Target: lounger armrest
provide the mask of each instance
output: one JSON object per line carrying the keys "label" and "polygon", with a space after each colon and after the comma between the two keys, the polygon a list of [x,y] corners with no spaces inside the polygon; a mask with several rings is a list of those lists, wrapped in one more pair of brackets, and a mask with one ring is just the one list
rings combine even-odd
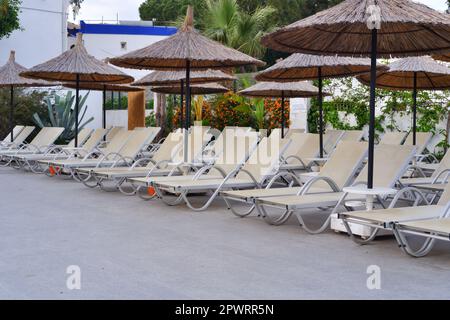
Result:
{"label": "lounger armrest", "polygon": [[133,163],[133,164],[130,168],[130,170],[134,169],[134,168],[142,166],[142,164],[146,163],[150,163],[155,164],[155,163],[152,159],[148,158],[141,158],[139,159]]}
{"label": "lounger armrest", "polygon": [[[241,169],[240,168],[239,173],[246,173],[244,174],[248,175],[258,188],[261,188],[261,185],[252,174],[252,173],[245,169]],[[227,181],[229,179],[228,177]]]}
{"label": "lounger armrest", "polygon": [[404,195],[408,193],[413,193],[411,194],[416,195],[416,201],[415,201],[413,206],[418,206],[418,205],[421,201],[419,200],[422,200],[425,205],[430,205],[430,203],[426,198],[425,194],[420,190],[418,188],[412,187],[408,187],[400,190],[397,193],[391,202],[389,206],[390,209],[395,208],[395,207],[398,202]]}
{"label": "lounger armrest", "polygon": [[299,195],[303,195],[307,194],[312,187],[318,182],[324,182],[328,184],[333,192],[339,192],[340,190],[336,183],[330,178],[329,177],[317,176],[308,181],[303,187],[298,194]]}
{"label": "lounger armrest", "polygon": [[283,161],[283,163],[288,164],[288,161],[292,159],[299,161],[301,165],[305,168],[307,168],[307,166],[301,158],[295,155],[291,155],[287,157],[282,159]]}
{"label": "lounger armrest", "polygon": [[[441,182],[447,182],[450,176],[450,169],[445,169],[441,171],[440,171],[434,179],[433,178],[432,184],[435,184]],[[446,177],[442,180],[439,180],[444,176]]]}
{"label": "lounger armrest", "polygon": [[413,173],[412,174],[417,171],[421,176],[422,177],[426,177],[426,175],[423,170],[419,166],[415,165],[409,165],[407,169],[408,170],[413,170]]}
{"label": "lounger armrest", "polygon": [[119,161],[123,161],[124,162],[128,165],[128,160],[131,158],[127,158],[116,152],[112,152],[102,157],[98,163],[96,167],[98,168],[102,166],[105,161],[114,161],[111,167],[112,168],[116,166],[119,162]]}

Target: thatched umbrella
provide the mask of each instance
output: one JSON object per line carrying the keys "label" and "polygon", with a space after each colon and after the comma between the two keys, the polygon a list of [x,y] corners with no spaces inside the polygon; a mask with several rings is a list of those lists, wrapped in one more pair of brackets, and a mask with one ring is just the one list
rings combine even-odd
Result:
{"label": "thatched umbrella", "polygon": [[[203,84],[195,84],[191,86],[191,94],[193,95],[214,94],[225,93],[231,90],[224,86],[216,83],[207,83]],[[175,94],[179,92],[179,86],[159,86],[157,87],[151,87],[151,91],[158,93],[167,94]]]}
{"label": "thatched umbrella", "polygon": [[[275,81],[280,82],[293,81],[310,80],[317,79],[319,88],[318,100],[319,108],[319,131],[320,137],[319,141],[320,147],[320,157],[324,157],[323,135],[324,131],[323,116],[323,78],[330,78],[346,77],[370,72],[370,59],[332,56],[326,56],[303,54],[294,54],[289,57],[279,62],[273,66],[259,73],[255,78],[260,81]],[[382,70],[388,68],[385,66],[377,66]]]}
{"label": "thatched umbrella", "polygon": [[37,79],[41,79],[53,81],[70,82],[75,83],[76,87],[76,98],[75,111],[76,115],[75,138],[75,146],[78,146],[78,125],[79,103],[79,91],[81,83],[90,82],[122,84],[134,81],[133,77],[130,76],[104,62],[97,59],[89,54],[83,45],[82,40],[82,34],[78,32],[76,43],[73,47],[57,57],[34,67],[27,71],[22,73],[21,75],[28,78]]}
{"label": "thatched umbrella", "polygon": [[430,54],[440,54],[450,51],[450,20],[447,15],[434,10],[422,4],[406,0],[347,0],[331,8],[282,28],[263,38],[263,43],[267,46],[277,50],[295,53],[323,54],[349,56],[371,56],[370,120],[369,128],[368,188],[373,189],[374,144],[375,136],[375,99],[376,65],[377,57],[385,57],[420,56]]}
{"label": "thatched umbrella", "polygon": [[[186,19],[183,25],[175,35],[146,47],[142,49],[131,52],[120,57],[111,59],[111,63],[121,67],[140,69],[167,70],[186,70],[186,93],[185,130],[189,128],[190,118],[190,94],[191,70],[220,69],[225,69],[242,66],[251,65],[255,65],[264,66],[264,62],[260,61],[238,51],[211,40],[203,36],[194,29],[193,9],[192,6],[188,6]],[[187,135],[185,135],[185,146],[187,150]],[[185,160],[187,160],[187,153],[185,153]]]}
{"label": "thatched umbrella", "polygon": [[[376,76],[376,86],[379,88],[395,90],[412,90],[413,94],[413,145],[416,145],[417,113],[417,90],[445,90],[450,88],[450,69],[442,65],[429,57],[412,57],[398,60],[390,64],[389,70],[378,72]],[[367,85],[370,85],[370,75],[365,74],[358,77],[358,80]]]}
{"label": "thatched umbrella", "polygon": [[46,81],[38,80],[33,80],[21,77],[20,73],[27,70],[26,68],[19,64],[15,60],[15,51],[11,51],[10,56],[8,61],[5,65],[0,68],[0,87],[10,88],[10,101],[9,124],[11,132],[11,142],[15,141],[14,140],[13,130],[14,126],[14,89],[17,87],[48,87],[53,86],[59,84],[51,83]]}
{"label": "thatched umbrella", "polygon": [[287,82],[283,83],[275,82],[260,82],[252,86],[239,92],[239,94],[250,97],[272,97],[276,98],[281,97],[281,111],[282,117],[281,121],[282,131],[282,139],[285,135],[285,107],[284,109],[285,98],[305,98],[314,97],[319,95],[319,89],[311,84],[307,82]]}
{"label": "thatched umbrella", "polygon": [[440,55],[435,55],[434,54],[433,59],[447,62],[450,62],[450,53],[446,53],[448,54]]}
{"label": "thatched umbrella", "polygon": [[[132,84],[132,85],[143,86],[154,86],[171,87],[180,84],[179,92],[181,97],[180,125],[183,121],[184,88],[186,77],[186,71],[154,71],[148,75]],[[236,80],[236,77],[220,70],[213,70],[209,69],[207,70],[199,70],[191,72],[191,78],[190,76],[191,83],[197,84],[202,83],[232,81]]]}
{"label": "thatched umbrella", "polygon": [[[98,91],[102,91],[103,95],[102,99],[102,125],[105,130],[106,128],[106,91],[119,92],[138,92],[146,89],[139,87],[135,86],[125,85],[103,83],[91,83],[85,82],[80,84],[79,89],[82,90]],[[71,83],[67,83],[62,85],[76,90],[76,84]]]}

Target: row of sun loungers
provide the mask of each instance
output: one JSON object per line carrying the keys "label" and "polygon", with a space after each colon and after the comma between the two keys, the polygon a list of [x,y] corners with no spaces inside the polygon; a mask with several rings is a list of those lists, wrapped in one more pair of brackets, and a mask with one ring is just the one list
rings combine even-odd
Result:
{"label": "row of sun loungers", "polygon": [[[160,128],[140,128],[130,131],[121,128],[81,130],[78,137],[82,147],[74,148],[74,141],[65,146],[58,146],[54,144],[64,128],[43,128],[28,145],[23,137],[35,128],[17,126],[14,130],[14,143],[5,138],[0,147],[0,161],[2,165],[46,174],[52,177],[70,177],[90,188],[98,187],[105,191],[118,191],[129,196],[136,195],[145,200],[158,199],[171,206],[184,205],[195,211],[206,211],[216,199],[221,198],[232,213],[243,218],[254,213],[270,225],[283,225],[294,215],[303,229],[308,233],[317,234],[329,229],[333,217],[340,219],[351,238],[361,244],[371,242],[381,231],[393,233],[403,251],[415,257],[421,257],[430,252],[436,240],[450,240],[450,190],[447,186],[450,161],[450,152],[439,163],[427,155],[426,149],[432,138],[431,133],[418,133],[416,146],[412,146],[412,136],[405,133],[386,133],[380,140],[375,150],[375,188],[396,189],[396,194],[391,196],[375,196],[374,201],[378,209],[367,211],[353,211],[368,199],[366,195],[350,193],[348,187],[365,187],[367,174],[367,144],[363,142],[364,132],[331,130],[324,137],[326,159],[319,159],[319,135],[290,130],[284,139],[276,128],[267,138],[249,128],[228,127],[220,133],[205,127],[193,127],[187,132],[180,130],[173,132],[164,140],[156,141]],[[315,228],[308,220],[312,209],[319,209],[325,220]],[[362,238],[354,234],[352,225],[362,225],[370,228],[372,234]],[[424,245],[414,249],[407,238],[411,235],[425,237]],[[203,195],[204,201],[193,203],[192,196]],[[184,150],[184,135],[187,135],[187,150]],[[314,170],[318,164],[324,164],[319,170]]]}

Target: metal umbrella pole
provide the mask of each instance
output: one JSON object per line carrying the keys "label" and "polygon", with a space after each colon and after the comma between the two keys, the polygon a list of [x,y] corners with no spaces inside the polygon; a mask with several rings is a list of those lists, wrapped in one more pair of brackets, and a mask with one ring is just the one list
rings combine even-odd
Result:
{"label": "metal umbrella pole", "polygon": [[320,66],[318,69],[318,82],[319,92],[318,96],[319,112],[319,130],[320,158],[324,158],[324,142],[323,135],[324,131],[323,110],[323,86],[322,69]]}
{"label": "metal umbrella pole", "polygon": [[10,90],[10,108],[9,121],[11,133],[11,135],[10,133],[11,143],[13,143],[14,139],[14,135],[13,131],[14,127],[13,120],[14,96],[14,87],[15,86],[11,85]]}
{"label": "metal umbrella pole", "polygon": [[190,110],[191,98],[190,77],[190,66],[191,68],[190,60],[186,60],[186,96],[185,101],[186,99],[185,114],[185,126],[184,147],[184,162],[187,163],[189,159],[188,156],[188,149],[189,145],[188,140],[188,133],[190,122]]}
{"label": "metal umbrella pole", "polygon": [[417,74],[418,73],[414,72],[414,77],[413,82],[414,80],[413,97],[413,145],[416,146],[417,142],[416,138],[417,138],[417,93]]}
{"label": "metal umbrella pole", "polygon": [[80,76],[78,73],[76,76],[76,96],[75,115],[75,148],[78,148],[78,125],[79,107],[79,99],[80,81]]}
{"label": "metal umbrella pole", "polygon": [[371,71],[370,92],[369,113],[370,111],[369,124],[369,139],[368,162],[368,174],[367,185],[368,189],[373,189],[374,183],[373,184],[374,170],[374,155],[375,133],[375,106],[376,90],[376,86],[377,68],[377,43],[378,33],[376,28],[372,29],[371,60]]}

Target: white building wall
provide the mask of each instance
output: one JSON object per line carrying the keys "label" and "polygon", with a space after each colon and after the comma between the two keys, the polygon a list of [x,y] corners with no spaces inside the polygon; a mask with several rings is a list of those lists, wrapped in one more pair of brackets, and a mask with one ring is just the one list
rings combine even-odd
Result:
{"label": "white building wall", "polygon": [[22,0],[21,11],[19,16],[21,26],[23,30],[17,30],[12,33],[10,37],[0,40],[0,64],[4,64],[8,58],[10,50],[16,50],[16,59],[19,63],[28,68],[57,56],[66,50],[67,32],[68,0]]}

